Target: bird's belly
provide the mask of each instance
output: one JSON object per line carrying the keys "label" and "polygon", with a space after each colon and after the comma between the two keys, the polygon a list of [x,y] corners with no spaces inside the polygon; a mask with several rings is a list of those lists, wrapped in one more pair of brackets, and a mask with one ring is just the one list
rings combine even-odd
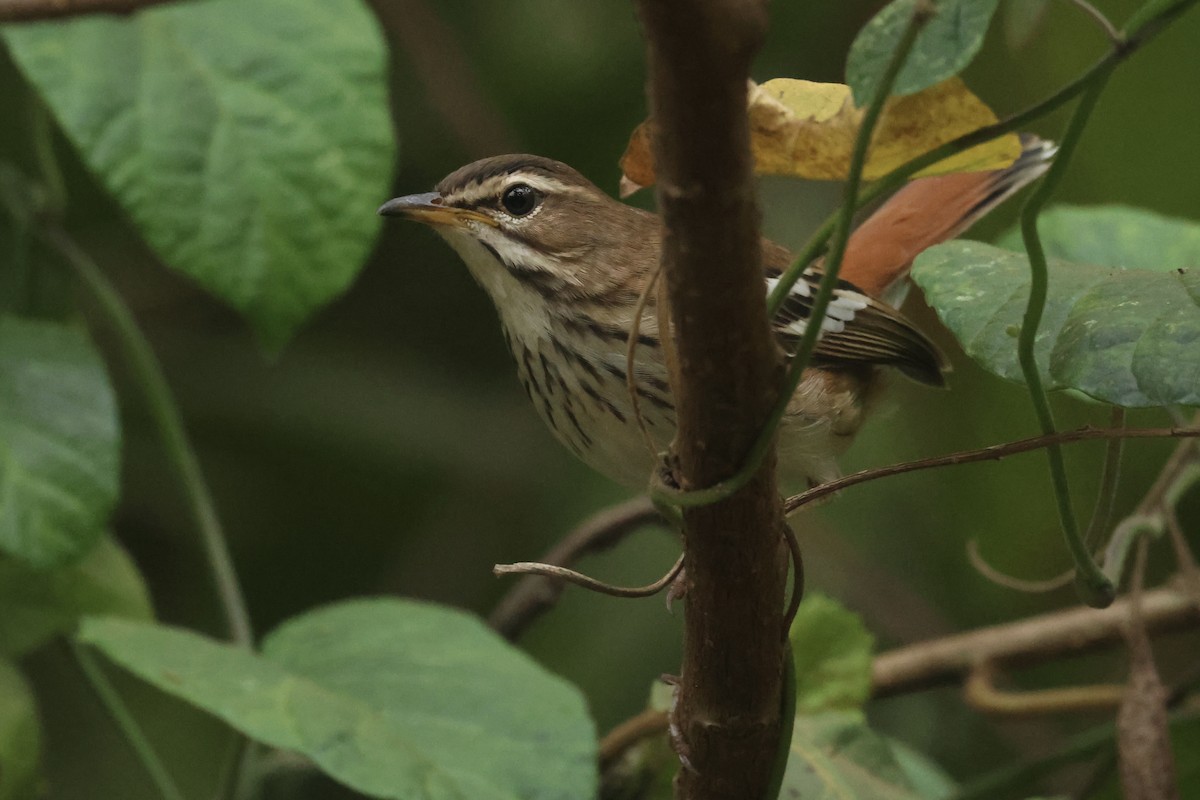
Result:
{"label": "bird's belly", "polygon": [[[613,480],[634,490],[644,490],[658,462],[658,454],[666,449],[675,434],[675,415],[666,379],[666,370],[655,348],[638,348],[636,406],[626,382],[626,352],[601,341],[574,340],[569,347],[564,338],[514,337],[509,338],[519,378],[541,418],[562,443],[588,465]],[[875,381],[875,369],[856,371],[809,370],[790,403],[779,434],[779,470],[783,488],[791,491],[838,477],[837,459],[848,446],[865,417]]]}
{"label": "bird's belly", "polygon": [[631,397],[625,376],[626,355],[614,348],[569,346],[561,339],[511,337],[510,344],[517,366],[518,377],[536,410],[559,441],[591,467],[618,483],[633,489],[644,490],[657,463],[659,451],[664,450],[674,436],[675,422],[663,365],[655,359],[640,358],[635,369],[638,377],[636,405]]}

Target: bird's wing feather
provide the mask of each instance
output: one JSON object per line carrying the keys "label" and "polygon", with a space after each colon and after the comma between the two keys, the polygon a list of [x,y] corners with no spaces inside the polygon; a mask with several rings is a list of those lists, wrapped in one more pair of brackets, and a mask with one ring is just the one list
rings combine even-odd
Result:
{"label": "bird's wing feather", "polygon": [[[875,364],[895,367],[916,380],[936,386],[944,385],[943,372],[947,370],[946,361],[936,346],[897,311],[865,294],[849,282],[839,279],[821,325],[822,331],[813,354],[813,366],[833,368],[855,364]],[[793,353],[805,332],[823,271],[818,264],[808,268],[792,288],[773,320],[773,325],[786,350]],[[767,289],[772,291],[778,282],[778,271],[768,270]]]}

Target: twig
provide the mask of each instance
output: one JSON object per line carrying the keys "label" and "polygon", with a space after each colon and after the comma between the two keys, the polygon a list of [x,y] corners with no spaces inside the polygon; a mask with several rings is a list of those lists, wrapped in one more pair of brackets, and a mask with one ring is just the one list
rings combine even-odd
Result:
{"label": "twig", "polygon": [[[544,554],[540,562],[562,566],[575,564],[586,555],[609,549],[640,527],[664,523],[663,518],[647,498],[642,497],[602,510],[586,520]],[[552,578],[530,575],[517,582],[503,597],[489,616],[488,622],[491,627],[510,641],[515,640],[543,613],[553,607],[563,590],[563,583]]]}
{"label": "twig", "polygon": [[783,635],[785,639],[789,637],[791,625],[797,613],[804,594],[805,580],[805,572],[802,551],[795,533],[785,519],[783,520],[784,538],[789,549],[793,573],[792,591],[784,617]]}
{"label": "twig", "polygon": [[900,474],[936,468],[987,461],[997,461],[1009,456],[1041,449],[1051,444],[1064,444],[1116,438],[1136,439],[1157,438],[1189,438],[1200,437],[1200,428],[1184,427],[1160,428],[1129,428],[1114,430],[1086,427],[1070,431],[1064,431],[1049,435],[1042,435],[986,447],[863,470],[819,485],[785,500],[785,511],[789,514],[806,505],[848,487]]}
{"label": "twig", "polygon": [[1200,611],[1200,570],[1181,527],[1175,509],[1170,509],[1165,516],[1166,528],[1171,539],[1179,569],[1179,577],[1185,589],[1198,611]]}
{"label": "twig", "polygon": [[88,683],[114,723],[119,729],[164,800],[184,800],[184,796],[140,725],[104,672],[102,667],[86,647],[70,638],[69,648]]}
{"label": "twig", "polygon": [[[630,405],[631,413],[637,424],[647,449],[648,454],[653,461],[658,459],[659,449],[650,434],[641,408],[636,367],[636,352],[641,340],[640,333],[643,313],[650,295],[655,291],[662,272],[662,265],[658,261],[654,266],[640,293],[632,315],[631,326],[626,342],[625,365],[626,387]],[[668,345],[670,337],[665,333],[670,327],[665,324],[660,324],[659,336],[664,346]],[[664,295],[658,294],[659,299]]]}
{"label": "twig", "polygon": [[573,584],[589,590],[615,597],[628,598],[640,598],[652,596],[670,584],[681,573],[685,557],[681,554],[668,572],[652,583],[638,587],[622,587],[608,584],[568,568],[537,562],[518,562],[510,564],[498,564],[493,567],[493,572],[497,577],[515,574],[540,576]]}
{"label": "twig", "polygon": [[[1075,608],[902,647],[882,654],[873,661],[873,696],[885,697],[958,681],[979,663],[985,661],[1012,666],[1043,662],[1064,655],[1082,653],[1120,642],[1128,613],[1128,599],[1121,599],[1105,609]],[[1147,629],[1156,632],[1182,629],[1196,624],[1200,617],[1187,595],[1174,586],[1145,592],[1142,599]]]}
{"label": "twig", "polygon": [[148,7],[172,2],[172,0],[0,0],[0,23],[11,22],[25,22],[101,13],[114,14],[131,14]]}
{"label": "twig", "polygon": [[1068,0],[1068,2],[1077,7],[1093,20],[1103,31],[1114,48],[1119,48],[1124,46],[1126,42],[1124,34],[1114,26],[1112,22],[1100,11],[1087,0]]}
{"label": "twig", "polygon": [[598,751],[598,761],[602,772],[608,768],[630,748],[645,739],[666,732],[669,722],[669,717],[667,711],[655,709],[647,709],[619,724],[607,733],[600,741]]}
{"label": "twig", "polygon": [[[1126,555],[1138,536],[1150,535],[1156,538],[1166,530],[1170,533],[1183,579],[1200,608],[1200,580],[1196,575],[1195,561],[1184,538],[1169,529],[1173,523],[1177,526],[1175,507],[1182,492],[1196,481],[1198,469],[1194,462],[1196,440],[1185,440],[1178,445],[1166,462],[1152,485],[1134,511],[1117,525],[1106,548],[1105,571],[1115,582],[1120,580]],[[1200,424],[1200,413],[1193,420],[1193,424]]]}
{"label": "twig", "polygon": [[970,670],[964,685],[964,698],[968,705],[984,713],[1012,716],[1031,716],[1083,711],[1111,710],[1120,705],[1125,687],[1117,684],[1102,684],[1027,691],[1001,690],[994,685],[995,667],[991,662],[982,662]]}
{"label": "twig", "polygon": [[1074,570],[1070,569],[1054,577],[1041,580],[1023,579],[1003,573],[988,563],[981,554],[977,540],[971,539],[965,544],[968,560],[972,567],[986,579],[999,586],[1021,592],[1035,594],[1052,592],[1069,585],[1074,575]]}
{"label": "twig", "polygon": [[[1187,440],[1180,443],[1165,463],[1157,478],[1139,504],[1137,513],[1148,515],[1159,511],[1166,505],[1173,505],[1174,501],[1170,497],[1175,486],[1195,458],[1197,444],[1196,440]],[[1191,421],[1190,425],[1200,427],[1200,412]]]}
{"label": "twig", "polygon": [[[1112,438],[1108,443],[1102,468],[1100,483],[1092,515],[1084,538],[1088,547],[1094,550],[1107,533],[1111,525],[1116,502],[1117,489],[1119,485],[1124,444],[1124,438]],[[1109,426],[1112,430],[1126,427],[1126,410],[1119,406],[1112,406]]]}

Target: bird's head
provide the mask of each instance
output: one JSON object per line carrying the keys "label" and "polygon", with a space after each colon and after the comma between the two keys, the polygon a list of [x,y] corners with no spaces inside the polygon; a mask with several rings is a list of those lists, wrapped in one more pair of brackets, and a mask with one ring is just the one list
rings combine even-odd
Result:
{"label": "bird's head", "polygon": [[475,276],[495,297],[512,278],[544,295],[577,298],[595,296],[620,289],[642,276],[632,274],[636,265],[657,262],[657,218],[614,200],[571,167],[553,160],[531,155],[510,155],[484,159],[464,166],[442,179],[433,192],[404,196],[388,201],[379,210],[380,215],[400,217],[430,225],[458,251]]}

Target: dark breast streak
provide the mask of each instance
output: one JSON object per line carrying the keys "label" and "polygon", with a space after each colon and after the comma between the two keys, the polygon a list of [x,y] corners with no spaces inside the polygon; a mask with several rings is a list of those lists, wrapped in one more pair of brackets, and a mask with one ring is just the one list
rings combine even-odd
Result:
{"label": "dark breast streak", "polygon": [[[505,330],[505,338],[516,361],[518,377],[539,415],[566,446],[586,461],[599,436],[611,436],[615,429],[627,427],[638,435],[629,402],[624,365],[624,338],[617,342],[614,333],[589,320],[576,320],[560,329],[560,335],[531,341],[519,339]],[[664,421],[673,427],[674,411],[666,381],[652,375],[641,375],[637,388],[643,419],[650,428],[662,428]],[[650,347],[658,347],[658,340],[647,336],[643,344]]]}

